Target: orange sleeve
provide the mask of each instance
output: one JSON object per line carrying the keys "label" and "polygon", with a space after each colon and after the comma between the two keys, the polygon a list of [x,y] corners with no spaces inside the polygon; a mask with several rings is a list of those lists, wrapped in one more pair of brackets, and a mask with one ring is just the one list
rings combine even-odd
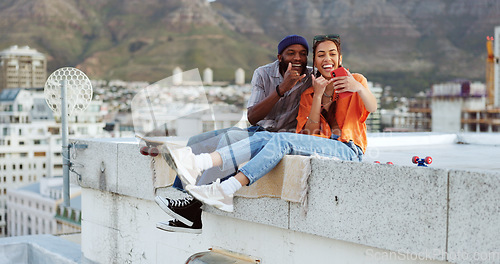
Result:
{"label": "orange sleeve", "polygon": [[298,114],[296,120],[297,118],[297,122],[296,133],[301,133],[307,121],[307,118],[309,114],[311,108],[312,102],[312,97],[307,95],[309,95],[308,91],[312,88],[308,88],[307,90],[302,93],[300,101]]}
{"label": "orange sleeve", "polygon": [[[312,105],[313,98],[312,93],[313,95],[313,87],[311,87],[302,93],[297,118],[297,122],[296,133],[302,133],[308,119]],[[320,120],[320,134],[313,134],[311,135],[325,138],[329,138],[331,134],[330,127],[325,119],[321,115]]]}

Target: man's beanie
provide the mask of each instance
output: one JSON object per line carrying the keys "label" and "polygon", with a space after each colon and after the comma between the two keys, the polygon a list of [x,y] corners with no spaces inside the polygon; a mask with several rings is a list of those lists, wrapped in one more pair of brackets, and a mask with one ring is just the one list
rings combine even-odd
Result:
{"label": "man's beanie", "polygon": [[298,44],[303,45],[306,49],[306,50],[308,54],[309,48],[308,43],[304,37],[296,35],[288,35],[290,36],[286,36],[283,40],[282,39],[278,45],[278,54],[282,54],[283,51],[289,46],[294,44]]}

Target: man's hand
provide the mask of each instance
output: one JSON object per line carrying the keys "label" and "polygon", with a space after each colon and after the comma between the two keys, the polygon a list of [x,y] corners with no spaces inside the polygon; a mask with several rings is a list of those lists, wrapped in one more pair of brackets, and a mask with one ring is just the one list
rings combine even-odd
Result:
{"label": "man's hand", "polygon": [[295,84],[305,78],[306,74],[300,74],[297,70],[293,70],[292,68],[292,64],[293,63],[289,62],[288,67],[284,75],[284,79],[282,83],[279,86],[279,90],[281,95],[292,89]]}

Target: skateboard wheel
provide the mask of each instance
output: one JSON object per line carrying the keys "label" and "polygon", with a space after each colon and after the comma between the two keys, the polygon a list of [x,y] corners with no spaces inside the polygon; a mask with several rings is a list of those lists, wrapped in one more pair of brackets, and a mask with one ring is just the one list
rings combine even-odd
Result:
{"label": "skateboard wheel", "polygon": [[387,162],[386,164],[390,165],[394,165],[393,162]]}
{"label": "skateboard wheel", "polygon": [[417,164],[419,159],[419,157],[417,156],[413,156],[412,159],[412,163]]}
{"label": "skateboard wheel", "polygon": [[380,161],[374,161],[374,163],[379,164],[380,164]]}
{"label": "skateboard wheel", "polygon": [[425,158],[425,163],[427,164],[431,164],[432,162],[432,157],[428,156]]}
{"label": "skateboard wheel", "polygon": [[149,155],[149,147],[145,146],[143,146],[142,148],[141,146],[140,153],[143,155]]}
{"label": "skateboard wheel", "polygon": [[154,147],[151,147],[149,150],[149,155],[153,157],[155,157],[159,155],[159,151],[158,148]]}

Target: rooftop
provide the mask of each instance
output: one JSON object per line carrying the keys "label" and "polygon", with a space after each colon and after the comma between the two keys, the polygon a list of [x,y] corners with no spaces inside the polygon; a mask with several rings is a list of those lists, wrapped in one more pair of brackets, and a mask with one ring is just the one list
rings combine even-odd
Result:
{"label": "rooftop", "polygon": [[[78,150],[72,156],[80,166],[74,170],[80,175],[71,174],[72,182],[79,182],[82,187],[82,208],[81,261],[103,263],[183,263],[191,255],[215,247],[258,258],[264,263],[321,263],[327,260],[332,263],[406,263],[414,261],[420,263],[471,263],[467,257],[484,257],[494,261],[500,260],[500,243],[497,238],[500,231],[500,210],[495,204],[500,198],[500,175],[497,165],[489,159],[499,154],[499,135],[490,134],[392,133],[392,134],[369,134],[369,146],[364,163],[311,159],[308,186],[307,207],[289,200],[266,197],[255,199],[235,197],[235,212],[230,214],[205,206],[203,216],[203,233],[199,235],[165,232],[155,228],[156,223],[171,219],[155,203],[150,157],[139,154],[138,140],[134,138],[106,139],[79,139],[79,143],[87,144],[89,148]],[[308,159],[300,156],[286,156],[277,168],[263,178],[272,179],[284,174],[286,168]],[[410,163],[413,155],[434,157],[434,162],[425,169]],[[395,166],[373,164],[374,160],[395,162]],[[171,188],[158,189],[158,194],[174,195]]]}

